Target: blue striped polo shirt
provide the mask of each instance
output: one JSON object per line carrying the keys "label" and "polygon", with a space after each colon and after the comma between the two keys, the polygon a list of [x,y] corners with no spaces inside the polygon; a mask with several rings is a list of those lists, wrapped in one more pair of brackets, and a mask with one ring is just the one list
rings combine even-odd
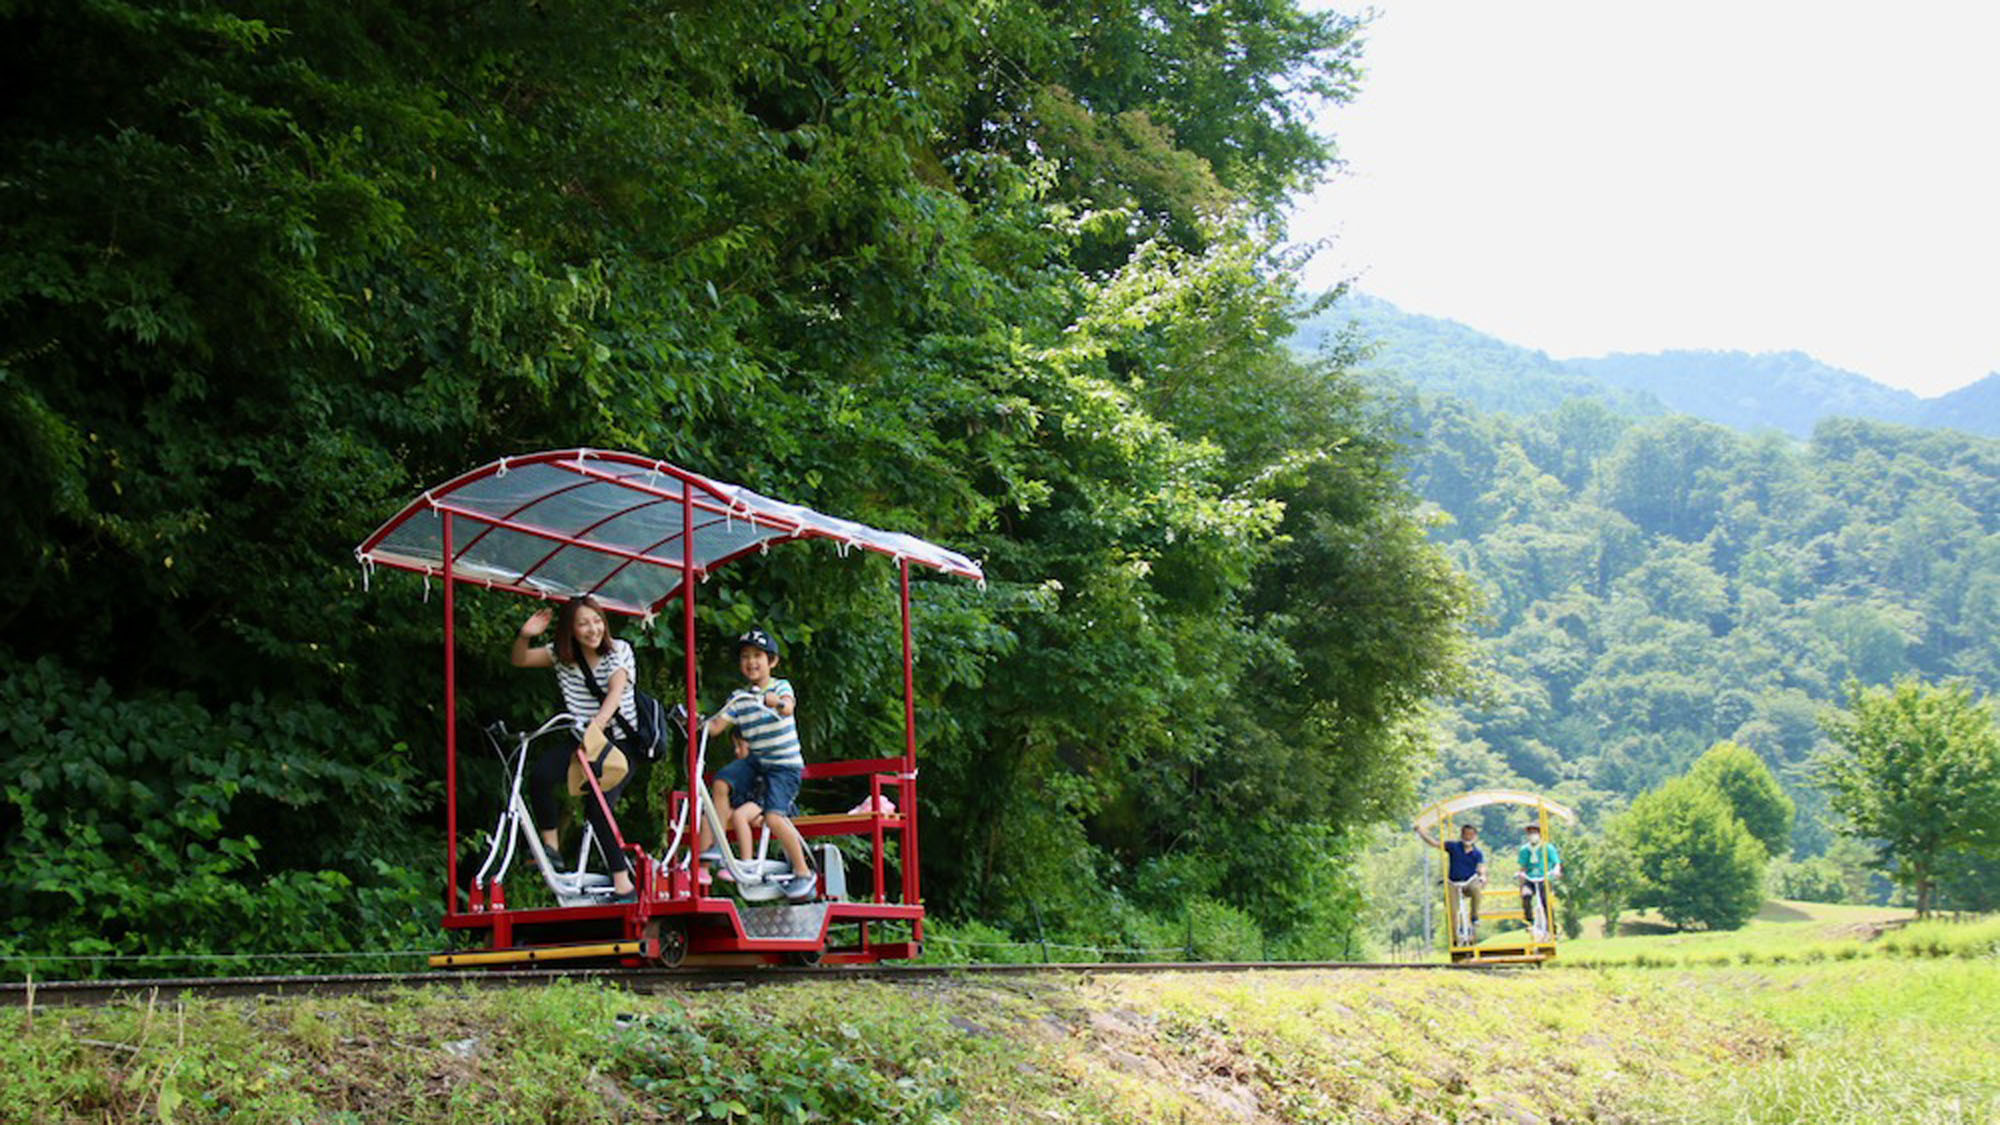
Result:
{"label": "blue striped polo shirt", "polygon": [[765,688],[745,687],[733,693],[722,712],[736,727],[760,765],[802,767],[804,763],[794,719],[764,706],[761,699],[768,694],[796,698],[792,686],[785,679],[773,679]]}

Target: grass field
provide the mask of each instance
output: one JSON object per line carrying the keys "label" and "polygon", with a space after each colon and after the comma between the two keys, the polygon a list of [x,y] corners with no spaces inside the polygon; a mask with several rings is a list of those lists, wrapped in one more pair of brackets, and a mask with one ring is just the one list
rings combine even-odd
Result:
{"label": "grass field", "polygon": [[1742,930],[1678,932],[1657,916],[1630,913],[1621,918],[1618,937],[1603,937],[1601,919],[1587,921],[1583,938],[1561,942],[1558,953],[1563,962],[1586,965],[1643,964],[1680,965],[1712,965],[1742,962],[1783,962],[1859,956],[1873,950],[1869,946],[1912,920],[1915,912],[1897,908],[1837,905],[1772,899]]}
{"label": "grass field", "polygon": [[2000,1042],[2000,961],[1866,959],[1849,963],[1704,972],[1700,987],[1719,1010],[1774,1028],[1782,1049],[1749,1067],[1716,1067],[1689,1088],[1663,1094],[1645,1108],[1663,1123],[1798,1122],[1833,1123],[1891,1122],[1913,1125],[1987,1125],[2000,1120],[2000,1063],[1995,1062],[1993,1044]]}
{"label": "grass field", "polygon": [[2000,1112],[2000,959],[1873,959],[1854,962],[1676,970],[1355,971],[947,980],[910,987],[832,980],[749,989],[640,996],[588,985],[493,993],[438,989],[392,997],[211,1003],[95,1010],[0,1013],[0,1119],[9,1122],[595,1122],[599,1121],[1098,1122],[1612,1123],[1988,1123]]}

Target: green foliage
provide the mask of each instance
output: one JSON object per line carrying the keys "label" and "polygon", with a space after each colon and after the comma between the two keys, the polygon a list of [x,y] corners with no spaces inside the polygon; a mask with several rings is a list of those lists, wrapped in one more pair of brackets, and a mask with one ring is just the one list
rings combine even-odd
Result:
{"label": "green foliage", "polygon": [[1892,865],[1897,882],[1914,891],[1920,916],[1931,911],[1940,865],[1953,850],[1990,856],[2000,849],[2000,729],[1989,699],[1978,698],[1967,684],[1928,685],[1908,678],[1886,688],[1869,688],[1850,682],[1848,708],[1827,716],[1826,729],[1836,748],[1816,763],[1835,810],[1846,817],[1848,834],[1882,842],[1881,864]]}
{"label": "green foliage", "polygon": [[1705,1081],[1661,1084],[1637,1110],[1638,1118],[1706,1125],[1809,1122],[1864,1125],[1889,1119],[1914,1125],[1948,1125],[1990,1118],[2000,1105],[1989,1044],[2000,1030],[1992,999],[2000,980],[1991,964],[1929,964],[1880,960],[1853,964],[1696,975],[1707,986],[1704,1009],[1717,1014],[1755,1009],[1765,1022],[1761,1034],[1778,1048],[1758,1066],[1726,1065]]}
{"label": "green foliage", "polygon": [[1789,853],[1795,807],[1790,798],[1785,795],[1764,761],[1754,752],[1736,743],[1726,741],[1717,743],[1695,761],[1689,776],[1714,787],[1747,830],[1762,844],[1769,855],[1775,858]]}
{"label": "green foliage", "polygon": [[1984,692],[2000,686],[2000,477],[2000,441],[1840,419],[1821,423],[1805,446],[1771,433],[1747,436],[1685,418],[1634,419],[1589,399],[1529,416],[1479,413],[1456,398],[1415,396],[1404,401],[1405,425],[1425,438],[1409,452],[1415,486],[1446,515],[1432,533],[1482,586],[1488,615],[1473,646],[1478,689],[1439,707],[1446,746],[1432,784],[1438,793],[1484,785],[1521,787],[1558,795],[1596,825],[1635,795],[1687,771],[1702,751],[1727,740],[1761,757],[1796,810],[1790,840],[1765,837],[1775,854],[1819,855],[1833,843],[1836,816],[1815,788],[1809,762],[1827,745],[1816,718],[1851,676],[1873,685],[1910,673],[1932,680],[1962,678]]}
{"label": "green foliage", "polygon": [[[1468,594],[1404,488],[1394,430],[1333,356],[1303,365],[1281,345],[1294,305],[1281,208],[1334,158],[1310,114],[1356,82],[1356,21],[1292,5],[773,5],[314,3],[258,8],[116,0],[95,5],[14,4],[0,18],[0,79],[14,95],[0,141],[0,430],[16,455],[0,471],[10,580],[0,600],[15,713],[5,745],[26,769],[0,844],[28,858],[0,878],[10,922],[37,947],[147,950],[162,916],[196,912],[186,948],[399,942],[441,817],[436,607],[410,578],[383,576],[372,593],[341,560],[415,490],[494,456],[569,445],[635,449],[849,517],[924,533],[985,559],[992,588],[916,581],[927,898],[942,914],[987,917],[1020,934],[1038,905],[1056,929],[1092,927],[1153,858],[1186,853],[1220,874],[1212,899],[1278,936],[1291,924],[1278,897],[1231,867],[1238,827],[1254,823],[1300,866],[1338,870],[1345,830],[1398,808],[1414,790],[1415,704],[1453,681]],[[762,621],[784,638],[809,755],[852,756],[899,739],[891,581],[880,564],[797,548],[737,563],[701,589],[704,639]],[[468,590],[460,600],[460,716],[521,722],[553,702],[548,686],[504,664],[518,601]],[[681,655],[665,632],[635,634],[643,677],[658,689]],[[462,771],[463,809],[490,808],[497,779],[477,760]],[[732,677],[724,652],[702,652],[708,694]],[[289,903],[261,930],[245,914],[266,893]],[[81,698],[117,713],[111,727],[66,710]]]}
{"label": "green foliage", "polygon": [[2000,856],[1961,849],[1944,853],[1940,860],[1936,905],[1941,909],[1987,913],[2000,912]]}
{"label": "green foliage", "polygon": [[1736,930],[1669,930],[1655,914],[1627,915],[1616,936],[1607,930],[1602,937],[1590,937],[1562,946],[1561,955],[1564,964],[1585,967],[1638,964],[1656,968],[1682,968],[1870,958],[1888,954],[1880,938],[1912,920],[1912,911],[1893,907],[1812,903],[1794,900],[1767,899],[1752,920]]}
{"label": "green foliage", "polygon": [[1329,307],[1303,319],[1293,346],[1309,353],[1334,344],[1350,330],[1370,347],[1369,370],[1385,381],[1427,393],[1448,393],[1483,412],[1537,413],[1568,408],[1566,404],[1585,403],[1602,410],[1607,402],[1628,417],[1663,414],[1667,408],[1651,393],[1615,390],[1602,382],[1570,371],[1566,364],[1537,351],[1514,346],[1452,321],[1404,312],[1387,301],[1350,290]]}
{"label": "green foliage", "polygon": [[1637,871],[1630,858],[1620,853],[1616,843],[1601,835],[1586,832],[1566,834],[1561,842],[1564,874],[1558,908],[1559,922],[1566,937],[1573,939],[1581,935],[1583,918],[1590,914],[1603,915],[1607,932],[1615,932],[1620,912],[1625,908],[1636,887]]}
{"label": "green foliage", "polygon": [[1674,780],[1641,796],[1607,827],[1608,844],[1598,857],[1599,864],[1621,864],[1629,887],[1624,900],[1633,907],[1657,909],[1669,922],[1682,927],[1692,924],[1715,930],[1739,928],[1755,914],[1763,896],[1764,849],[1736,817],[1720,791],[1705,782],[1691,777]]}
{"label": "green foliage", "polygon": [[[419,807],[418,794],[399,780],[404,746],[389,747],[375,768],[343,759],[339,718],[323,705],[241,704],[211,715],[188,695],[120,700],[103,681],[87,684],[46,656],[31,666],[4,666],[0,682],[0,740],[12,748],[6,798],[12,817],[10,874],[0,890],[9,936],[0,942],[15,971],[61,976],[84,971],[87,957],[152,957],[143,967],[155,972],[212,969],[199,955],[245,948],[266,951],[407,950],[429,941],[436,885],[395,861],[417,853],[411,840],[384,840],[378,849],[343,854],[312,838],[320,832],[340,841],[337,807],[366,807],[394,817]],[[263,833],[231,834],[226,821],[249,813],[270,825]],[[336,794],[339,805],[314,805],[312,794]],[[328,866],[306,866],[317,854]]]}
{"label": "green foliage", "polygon": [[719,1014],[700,1016],[672,1007],[637,1020],[616,1034],[614,1056],[639,1096],[679,1121],[791,1122],[815,1120],[901,1122],[939,1122],[960,1104],[950,1069],[932,1058],[915,1036],[891,1036],[879,1027],[866,1036],[858,1024],[810,1020],[777,1024]]}
{"label": "green foliage", "polygon": [[1987,916],[1966,921],[1933,920],[1916,922],[1884,936],[1880,943],[1886,952],[1909,956],[1980,958],[1991,959],[2000,955],[2000,916]]}
{"label": "green foliage", "polygon": [[[1607,1119],[1751,1123],[1985,1120],[2000,1084],[1992,1050],[2000,969],[1989,961],[1874,960],[1834,965],[1678,970],[1668,979],[1637,970],[1517,974],[1315,973],[1076,979],[934,981],[917,989],[838,980],[654,998],[606,986],[555,985],[529,990],[429,989],[384,996],[294,998],[281,1005],[227,1002],[0,1013],[0,1114],[23,1125],[75,1121],[226,1121],[590,1122],[626,1119],[713,1120],[706,1105],[657,1086],[661,1071],[699,1071],[696,1058],[648,1056],[668,1043],[708,1044],[721,1065],[757,1070],[762,1056],[728,1049],[745,1027],[775,1058],[768,1086],[783,1086],[801,1058],[830,1067],[831,1081],[859,1112],[828,1121],[1206,1121],[1218,1115],[1217,1088],[1234,1090],[1274,1120],[1399,1120],[1422,1114],[1459,1121],[1530,1114],[1553,1121],[1581,1099]],[[843,1061],[951,1083],[929,1094],[952,1109],[932,1112],[842,1068]],[[818,1037],[821,1050],[801,1057],[788,1034]],[[1439,1058],[1456,1058],[1460,1082],[1439,1082]],[[764,1120],[796,1119],[782,1104]]]}
{"label": "green foliage", "polygon": [[1850,903],[1848,883],[1841,866],[1826,856],[1816,856],[1802,861],[1777,859],[1767,867],[1765,875],[1766,893],[1773,898],[1820,903]]}

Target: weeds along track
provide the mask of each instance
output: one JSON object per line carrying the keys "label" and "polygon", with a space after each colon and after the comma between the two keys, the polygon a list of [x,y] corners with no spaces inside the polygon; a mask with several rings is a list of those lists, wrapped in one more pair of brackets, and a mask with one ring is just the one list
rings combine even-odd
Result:
{"label": "weeds along track", "polygon": [[661,969],[593,967],[333,974],[26,982],[0,983],[0,1006],[21,1007],[95,1006],[124,1001],[153,1001],[198,998],[329,996],[375,993],[422,987],[514,988],[543,986],[560,981],[602,983],[642,993],[759,986],[794,982],[863,980],[896,983],[983,976],[1286,972],[1341,970],[1398,971],[1463,970],[1467,967],[1437,962],[1152,962],[911,965],[841,967],[741,966]]}

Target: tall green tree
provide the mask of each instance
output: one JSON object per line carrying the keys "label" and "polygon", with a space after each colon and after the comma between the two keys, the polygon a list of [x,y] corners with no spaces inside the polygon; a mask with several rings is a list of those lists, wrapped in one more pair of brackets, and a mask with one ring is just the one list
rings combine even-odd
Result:
{"label": "tall green tree", "polygon": [[1869,688],[1850,681],[1848,707],[1825,717],[1825,728],[1835,747],[1815,763],[1835,810],[1846,818],[1844,833],[1879,843],[1878,863],[1914,894],[1920,917],[1931,912],[1941,866],[1954,851],[1990,855],[2000,848],[2000,730],[1989,698],[1979,699],[1965,683],[1930,685],[1906,678],[1889,687]]}
{"label": "tall green tree", "polygon": [[[1411,788],[1415,703],[1451,677],[1465,593],[1402,485],[1395,436],[1339,362],[1301,365],[1281,345],[1297,300],[1281,228],[1285,201],[1335,157],[1312,114],[1358,80],[1356,20],[1292,4],[676,3],[215,2],[29,0],[0,10],[0,429],[14,452],[0,467],[10,582],[0,592],[0,733],[9,764],[0,942],[86,953],[315,944],[330,927],[256,929],[260,889],[280,886],[352,918],[352,941],[426,923],[441,787],[435,609],[417,581],[382,575],[367,592],[348,551],[417,489],[496,456],[568,445],[632,448],[860,520],[920,531],[985,559],[989,590],[917,581],[928,898],[938,910],[1022,923],[1036,905],[1076,925],[1112,915],[1152,863],[1187,861],[1235,908],[1282,926],[1285,895],[1227,875],[1236,823],[1259,823],[1275,855],[1328,851]],[[846,750],[896,739],[895,643],[880,565],[798,550],[743,560],[703,588],[705,640],[761,622],[784,638],[809,747]],[[520,606],[471,590],[463,600],[462,715],[519,717],[549,704],[501,655]],[[644,674],[679,665],[674,638],[636,630]],[[467,801],[490,797],[491,774],[467,767]],[[1289,897],[1332,901],[1316,872]],[[710,685],[731,672],[704,652]],[[194,933],[158,921],[199,915]]]}
{"label": "tall green tree", "polygon": [[1725,741],[1716,744],[1697,759],[1689,775],[1716,788],[1737,817],[1773,858],[1779,858],[1789,853],[1795,807],[1793,802],[1783,791],[1767,765],[1755,752],[1733,742]]}
{"label": "tall green tree", "polygon": [[1763,899],[1764,848],[1735,815],[1726,799],[1712,784],[1682,776],[1642,795],[1607,827],[1608,847],[1596,857],[1598,864],[1624,864],[1629,902],[1635,908],[1654,908],[1678,928],[1694,924],[1711,930],[1738,929],[1754,915]]}

